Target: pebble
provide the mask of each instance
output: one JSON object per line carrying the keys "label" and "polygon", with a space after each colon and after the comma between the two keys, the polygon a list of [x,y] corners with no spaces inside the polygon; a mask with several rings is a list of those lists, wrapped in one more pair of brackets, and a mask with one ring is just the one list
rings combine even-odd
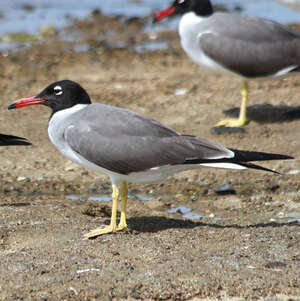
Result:
{"label": "pebble", "polygon": [[173,208],[168,210],[168,213],[178,213],[185,214],[192,211],[190,208],[183,206],[179,206],[175,208]]}
{"label": "pebble", "polygon": [[291,170],[286,174],[295,175],[296,175],[300,173],[300,170],[296,169],[297,170]]}
{"label": "pebble", "polygon": [[272,191],[273,192],[277,190],[280,186],[279,184],[274,181],[267,181],[266,183],[266,187],[267,189]]}
{"label": "pebble", "polygon": [[151,40],[157,40],[158,36],[157,33],[151,32],[153,33],[149,33],[148,36],[148,38]]}
{"label": "pebble", "polygon": [[123,85],[119,83],[116,83],[114,86],[115,89],[122,89],[123,87]]}
{"label": "pebble", "polygon": [[232,186],[233,185],[228,184],[225,184],[217,186],[214,190],[215,193],[220,195],[235,194],[236,194],[236,192]]}
{"label": "pebble", "polygon": [[195,201],[198,200],[198,196],[199,195],[195,194],[190,197],[191,201]]}
{"label": "pebble", "polygon": [[65,166],[64,170],[67,171],[73,171],[77,169],[78,169],[78,165],[70,161],[68,161]]}
{"label": "pebble", "polygon": [[17,179],[18,182],[22,182],[22,181],[26,180],[26,177],[21,176],[20,175]]}
{"label": "pebble", "polygon": [[280,271],[288,266],[286,265],[288,264],[282,263],[284,262],[275,261],[274,262],[270,262],[266,264],[265,263],[265,268],[271,269],[273,270]]}
{"label": "pebble", "polygon": [[186,89],[176,89],[174,93],[176,96],[182,96],[187,94],[188,92],[188,90]]}

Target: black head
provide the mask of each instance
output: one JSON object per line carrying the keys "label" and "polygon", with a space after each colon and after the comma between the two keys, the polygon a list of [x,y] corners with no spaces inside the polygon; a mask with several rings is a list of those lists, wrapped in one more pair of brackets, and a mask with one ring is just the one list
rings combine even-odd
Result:
{"label": "black head", "polygon": [[213,14],[213,8],[211,4],[210,0],[174,0],[174,1],[170,7],[161,11],[157,13],[153,21],[154,22],[158,22],[167,17],[173,15],[182,15],[189,12],[193,12],[197,15],[200,16],[208,16]]}
{"label": "black head", "polygon": [[176,9],[176,14],[181,14],[181,15],[190,11],[191,11],[191,6],[194,1],[192,0],[175,0],[171,6],[172,7]]}
{"label": "black head", "polygon": [[46,105],[52,109],[52,114],[58,111],[69,108],[75,105],[80,104],[90,104],[91,102],[90,98],[86,91],[78,84],[72,81],[68,80],[62,80],[51,84],[38,94],[33,96],[22,98],[18,100],[13,103],[8,107],[9,109],[18,108],[25,106],[40,104]]}

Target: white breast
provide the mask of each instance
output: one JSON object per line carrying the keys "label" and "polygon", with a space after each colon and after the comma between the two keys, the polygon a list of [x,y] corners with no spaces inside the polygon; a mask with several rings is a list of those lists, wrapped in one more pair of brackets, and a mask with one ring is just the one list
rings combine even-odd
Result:
{"label": "white breast", "polygon": [[82,104],[78,104],[70,108],[59,111],[54,114],[51,118],[49,122],[48,129],[48,134],[51,141],[61,153],[69,159],[79,164],[76,154],[70,147],[66,141],[64,136],[66,128],[71,127],[74,121],[72,117],[74,113],[84,109],[87,105]]}
{"label": "white breast", "polygon": [[183,48],[190,58],[197,64],[202,66],[213,70],[220,73],[232,73],[219,64],[208,56],[202,51],[201,46],[200,39],[203,34],[211,33],[217,35],[217,33],[211,30],[208,30],[207,22],[209,22],[209,17],[201,17],[197,16],[194,12],[190,12],[183,15],[180,21],[179,26],[179,33],[181,40],[181,44]]}

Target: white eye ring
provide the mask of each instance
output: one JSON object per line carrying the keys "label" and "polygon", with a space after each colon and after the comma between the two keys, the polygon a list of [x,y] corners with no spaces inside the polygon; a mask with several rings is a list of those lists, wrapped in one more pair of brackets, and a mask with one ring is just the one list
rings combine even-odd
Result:
{"label": "white eye ring", "polygon": [[60,95],[63,94],[62,87],[60,86],[55,86],[54,88],[54,92],[56,95]]}

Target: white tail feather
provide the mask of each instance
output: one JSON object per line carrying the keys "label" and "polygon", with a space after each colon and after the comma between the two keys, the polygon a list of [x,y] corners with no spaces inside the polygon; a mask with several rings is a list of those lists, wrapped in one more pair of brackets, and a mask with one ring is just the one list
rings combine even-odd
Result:
{"label": "white tail feather", "polygon": [[221,163],[202,163],[200,164],[201,166],[217,168],[232,169],[244,170],[248,168],[241,165],[233,163],[223,163],[219,162]]}

